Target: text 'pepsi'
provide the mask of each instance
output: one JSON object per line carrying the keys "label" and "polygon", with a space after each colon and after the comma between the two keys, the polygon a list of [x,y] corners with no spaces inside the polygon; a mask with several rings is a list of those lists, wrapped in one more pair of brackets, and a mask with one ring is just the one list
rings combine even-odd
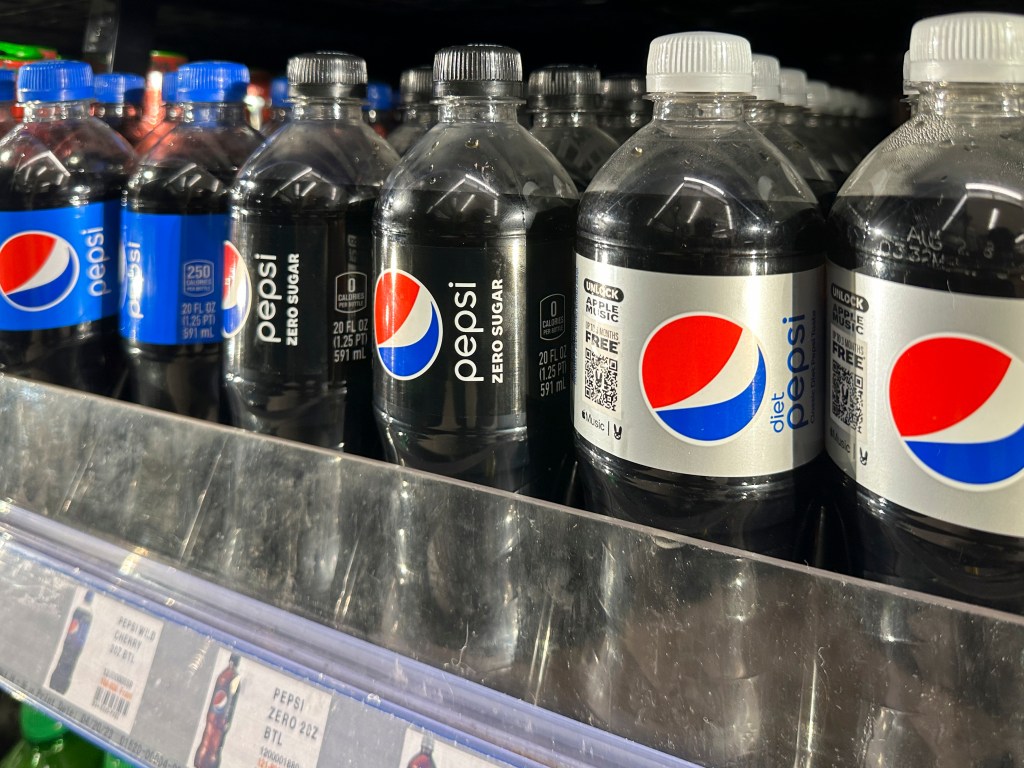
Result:
{"label": "text 'pepsi'", "polygon": [[[116,319],[119,292],[117,263],[121,191],[135,161],[129,146],[121,137],[89,113],[93,89],[92,69],[83,62],[57,60],[27,64],[18,71],[19,99],[25,107],[24,122],[8,133],[0,143],[4,159],[0,166],[0,332],[0,370],[107,395],[118,393],[124,370]],[[82,189],[90,191],[83,200]]]}
{"label": "text 'pepsi'", "polygon": [[226,244],[229,235],[228,192],[239,168],[260,143],[261,136],[246,124],[243,101],[249,79],[246,67],[229,62],[197,62],[178,69],[176,99],[182,111],[179,121],[142,159],[127,185],[122,226],[124,283],[121,300],[120,329],[128,356],[131,398],[140,404],[215,421],[224,420],[221,397],[225,302],[238,296],[236,285],[226,281],[224,266],[231,249]]}
{"label": "text 'pepsi'", "polygon": [[823,221],[812,192],[781,153],[743,119],[753,70],[748,42],[739,37],[710,33],[686,33],[657,39],[651,43],[647,89],[655,94],[655,117],[615,153],[590,184],[581,203],[577,242],[574,423],[588,509],[785,558],[804,558],[806,523],[819,494],[814,470],[823,446]]}
{"label": "text 'pepsi'", "polygon": [[523,99],[519,53],[499,46],[471,45],[444,49],[435,57],[434,94],[439,101],[439,122],[402,159],[383,190],[374,228],[375,270],[374,319],[376,347],[375,408],[391,461],[490,486],[560,501],[568,499],[573,464],[569,428],[570,318],[572,297],[572,257],[577,195],[571,179],[555,159],[517,121],[516,109]]}

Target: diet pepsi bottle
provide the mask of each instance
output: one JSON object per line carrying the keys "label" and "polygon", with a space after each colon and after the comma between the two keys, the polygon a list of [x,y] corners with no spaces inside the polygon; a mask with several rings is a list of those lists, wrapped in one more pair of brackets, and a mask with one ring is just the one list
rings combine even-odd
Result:
{"label": "diet pepsi bottle", "polygon": [[372,212],[384,180],[399,159],[394,150],[363,121],[361,108],[366,82],[366,61],[350,54],[324,52],[299,56],[288,61],[288,76],[294,105],[292,118],[244,166],[232,191],[232,233],[226,251],[225,284],[226,386],[233,423],[251,430],[379,458],[380,445],[371,409],[372,371],[371,322]]}
{"label": "diet pepsi bottle", "polygon": [[777,110],[777,123],[791,133],[805,147],[808,154],[828,171],[836,191],[848,176],[853,166],[850,159],[828,139],[824,132],[808,125],[808,83],[806,73],[802,70],[790,68],[780,68],[780,81],[781,105]]}
{"label": "diet pepsi bottle", "polygon": [[121,330],[129,360],[131,395],[136,403],[214,421],[221,419],[223,317],[238,312],[225,293],[224,263],[229,229],[229,191],[238,170],[263,138],[247,124],[243,102],[249,78],[248,70],[238,63],[210,61],[183,65],[178,71],[177,98],[183,112],[179,123],[141,160],[127,187],[123,231],[125,285],[121,297]]}
{"label": "diet pepsi bottle", "polygon": [[572,65],[551,65],[532,72],[528,81],[528,108],[533,114],[531,134],[550,150],[570,175],[581,193],[610,156],[618,149],[619,143],[597,125],[597,120],[600,74],[596,68]]}
{"label": "diet pepsi bottle", "polygon": [[94,84],[96,101],[93,105],[93,115],[107,124],[133,145],[137,145],[148,131],[141,121],[141,111],[145,87],[145,79],[140,75],[125,73],[109,73],[96,75]]}
{"label": "diet pepsi bottle", "polygon": [[0,138],[16,126],[18,122],[14,115],[12,110],[15,98],[16,72],[12,70],[0,70]]}
{"label": "diet pepsi bottle", "polygon": [[400,92],[402,104],[402,122],[388,134],[387,141],[401,157],[437,122],[437,108],[430,103],[432,92],[432,66],[423,66],[406,70],[402,73],[400,81]]}
{"label": "diet pepsi bottle", "polygon": [[781,101],[781,79],[779,61],[774,57],[754,54],[752,101],[748,102],[745,112],[745,120],[757,129],[778,148],[811,189],[817,199],[823,215],[827,215],[837,190],[834,180],[828,170],[788,128],[777,121],[777,109]]}
{"label": "diet pepsi bottle", "polygon": [[828,267],[831,408],[826,441],[829,456],[839,469],[836,495],[850,534],[854,573],[872,579],[1024,614],[1024,281],[1024,107],[1019,96],[1024,77],[1024,15],[963,13],[925,18],[912,26],[908,80],[918,90],[916,114],[870,153],[839,194],[829,220],[833,236]]}
{"label": "diet pepsi bottle", "polygon": [[822,449],[822,382],[818,368],[822,353],[823,221],[812,193],[782,154],[742,118],[753,78],[749,42],[733,35],[698,32],[657,37],[650,48],[648,86],[656,103],[654,119],[616,153],[594,179],[581,201],[577,246],[574,418],[581,471],[589,509],[779,557],[799,557],[801,530],[816,494],[812,464]]}
{"label": "diet pepsi bottle", "polygon": [[89,113],[94,88],[92,70],[85,62],[53,60],[24,65],[19,71],[19,98],[25,110],[23,123],[9,132],[0,143],[0,294],[0,371],[107,395],[114,395],[121,387],[124,367],[117,331],[118,274],[115,261],[119,234],[121,192],[135,159],[126,141]]}
{"label": "diet pepsi bottle", "polygon": [[550,153],[518,123],[516,108],[522,100],[521,60],[517,50],[490,44],[443,48],[434,59],[434,95],[439,101],[439,123],[404,157],[386,182],[375,217],[375,410],[390,461],[481,484],[556,500],[567,492],[573,463],[569,427],[569,354],[574,230],[578,198],[572,179]]}

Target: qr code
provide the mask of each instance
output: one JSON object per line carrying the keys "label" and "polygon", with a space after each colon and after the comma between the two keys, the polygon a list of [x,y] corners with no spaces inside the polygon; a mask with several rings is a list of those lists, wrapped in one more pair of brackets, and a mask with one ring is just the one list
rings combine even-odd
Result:
{"label": "qr code", "polygon": [[585,365],[584,396],[593,403],[614,412],[617,408],[619,394],[618,385],[618,361],[614,359],[599,354],[588,348],[585,352]]}
{"label": "qr code", "polygon": [[831,408],[833,417],[841,422],[851,429],[861,432],[864,418],[864,383],[863,378],[851,369],[833,360],[831,371]]}

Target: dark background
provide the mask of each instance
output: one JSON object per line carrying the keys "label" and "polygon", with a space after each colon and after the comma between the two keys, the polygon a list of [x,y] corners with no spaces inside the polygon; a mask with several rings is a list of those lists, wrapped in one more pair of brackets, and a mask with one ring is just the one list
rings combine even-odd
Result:
{"label": "dark background", "polygon": [[402,69],[431,62],[437,48],[469,42],[490,42],[513,46],[522,52],[525,72],[550,63],[596,64],[604,74],[644,71],[649,40],[661,34],[704,28],[747,36],[755,52],[778,55],[783,65],[806,69],[809,76],[888,99],[900,96],[902,58],[914,22],[926,16],[963,10],[1024,12],[1024,0],[994,0],[983,5],[942,1],[894,2],[833,0],[372,0],[26,0],[0,0],[0,38],[55,47],[66,58],[87,56],[98,70],[144,71],[150,48],[178,50],[193,60],[208,58],[233,59],[274,74],[282,74],[289,55],[318,49],[343,50],[366,58],[371,78],[396,84]]}

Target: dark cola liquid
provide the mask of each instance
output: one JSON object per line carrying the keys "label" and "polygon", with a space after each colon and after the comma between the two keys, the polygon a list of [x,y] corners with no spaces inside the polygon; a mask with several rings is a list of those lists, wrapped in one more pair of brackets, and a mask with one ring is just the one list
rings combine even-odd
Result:
{"label": "dark cola liquid", "polygon": [[[1019,201],[952,197],[839,197],[830,220],[830,259],[842,268],[898,283],[954,293],[1024,299],[1024,208]],[[833,485],[833,502],[839,509],[839,548],[847,553],[853,573],[871,579],[1024,614],[1024,540],[974,530],[918,514],[867,490],[829,461]],[[878,244],[886,240],[902,241],[913,226],[924,232],[941,230],[943,267],[936,267],[931,259],[922,262],[877,256]]]}
{"label": "dark cola liquid", "polygon": [[[274,284],[282,298],[279,316],[261,327],[254,315],[227,347],[227,391],[233,423],[246,429],[375,458],[383,457],[378,432],[372,413],[372,220],[377,190],[351,190],[352,202],[339,208],[335,201],[329,201],[329,209],[321,210],[314,204],[290,211],[288,201],[263,200],[258,211],[241,205],[235,209],[232,240],[247,264],[258,299],[260,264],[275,266]],[[256,183],[268,190],[286,186],[264,176]],[[283,314],[294,306],[295,324],[289,328]]]}
{"label": "dark cola liquid", "polygon": [[[592,258],[600,251],[602,263],[660,273],[724,276],[769,275],[799,272],[822,266],[825,246],[822,218],[818,210],[807,202],[773,203],[770,211],[762,201],[733,201],[681,196],[667,202],[661,195],[586,194],[577,248],[582,256]],[[576,442],[588,509],[664,529],[782,558],[805,559],[808,543],[807,518],[820,497],[818,461],[814,461],[788,472],[756,477],[700,477],[651,468],[615,457],[576,435]],[[609,236],[631,245],[605,246],[584,231],[586,216],[588,211],[613,211],[617,222],[646,222],[643,228],[623,224],[621,233],[610,227]]]}
{"label": "dark cola liquid", "polygon": [[[120,152],[115,154],[107,141],[101,148],[85,146],[74,126],[59,122],[27,124],[24,130],[49,147],[53,156],[60,159],[61,165],[41,162],[23,165],[19,170],[0,166],[0,211],[24,211],[65,208],[76,204],[118,201],[129,171],[127,154]],[[0,371],[104,395],[119,395],[124,383],[124,362],[118,330],[119,321],[116,313],[98,320],[54,329],[0,332]],[[114,265],[119,232],[111,232],[107,246],[108,265]],[[65,168],[83,169],[68,175]]]}
{"label": "dark cola liquid", "polygon": [[[432,293],[442,316],[443,339],[437,358],[426,373],[406,382],[390,376],[379,363],[375,368],[375,402],[388,458],[400,464],[484,485],[556,501],[568,501],[574,462],[572,458],[569,379],[573,282],[573,250],[577,200],[554,198],[528,201],[518,197],[478,197],[475,205],[464,206],[465,198],[435,193],[411,193],[416,201],[400,235],[384,235],[382,243],[394,243],[401,256],[394,265],[415,275]],[[459,282],[476,284],[478,323],[489,332],[497,303],[503,318],[502,351],[499,358],[480,356],[476,371],[484,380],[471,384],[457,379],[453,295],[447,285]],[[538,317],[548,296],[562,296],[563,334],[554,340],[541,339]],[[494,280],[502,281],[499,299],[490,289]],[[480,337],[493,344],[494,338],[484,332]]]}
{"label": "dark cola liquid", "polygon": [[[124,340],[129,370],[129,393],[133,402],[187,416],[214,421],[227,421],[222,402],[222,344],[155,344]],[[191,215],[228,214],[228,178],[211,186],[182,187],[183,177],[181,165],[149,168],[144,190],[127,196],[128,210],[140,213]]]}

